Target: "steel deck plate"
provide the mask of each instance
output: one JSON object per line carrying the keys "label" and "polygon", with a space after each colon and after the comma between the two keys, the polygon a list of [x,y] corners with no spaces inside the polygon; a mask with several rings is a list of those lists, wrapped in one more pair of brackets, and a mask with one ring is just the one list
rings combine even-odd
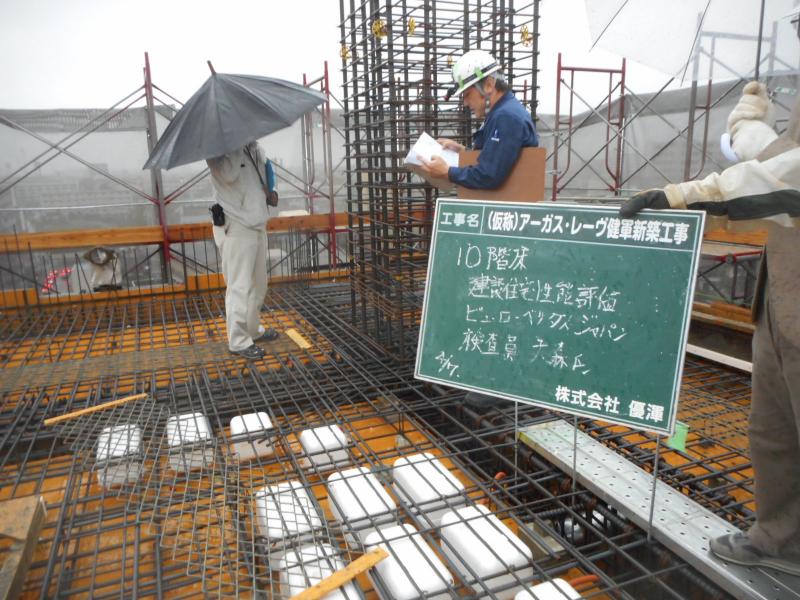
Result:
{"label": "steel deck plate", "polygon": [[[656,489],[656,505],[653,520],[653,536],[673,552],[731,594],[742,600],[800,600],[800,578],[767,569],[749,568],[731,564],[716,558],[708,552],[708,540],[736,530],[732,525],[660,480]],[[579,430],[577,437],[577,479],[585,487],[606,501],[642,528],[648,528],[653,476]],[[523,429],[518,433],[522,441],[567,473],[571,473],[573,468],[574,426],[560,420],[544,423]]]}

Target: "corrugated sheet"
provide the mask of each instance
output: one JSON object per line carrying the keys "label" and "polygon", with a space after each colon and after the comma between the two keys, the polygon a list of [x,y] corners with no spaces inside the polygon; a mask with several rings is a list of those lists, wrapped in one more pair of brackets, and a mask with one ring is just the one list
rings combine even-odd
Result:
{"label": "corrugated sheet", "polygon": [[[73,132],[89,124],[96,125],[95,120],[103,120],[103,116],[109,109],[49,109],[45,110],[0,110],[0,117],[4,117],[13,123],[30,130],[38,132]],[[146,113],[144,107],[128,109],[114,117],[100,127],[97,131],[144,131],[146,127]],[[158,106],[155,111],[165,118],[171,119],[175,112],[174,107],[164,106]]]}

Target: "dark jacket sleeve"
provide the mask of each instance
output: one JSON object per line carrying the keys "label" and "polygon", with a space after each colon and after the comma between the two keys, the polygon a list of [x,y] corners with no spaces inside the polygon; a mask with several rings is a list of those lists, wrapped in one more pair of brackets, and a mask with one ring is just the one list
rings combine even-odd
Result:
{"label": "dark jacket sleeve", "polygon": [[518,157],[523,143],[524,127],[512,115],[499,115],[493,129],[485,132],[485,143],[479,155],[477,164],[469,167],[451,167],[448,172],[448,177],[451,182],[470,189],[496,189],[502,185]]}

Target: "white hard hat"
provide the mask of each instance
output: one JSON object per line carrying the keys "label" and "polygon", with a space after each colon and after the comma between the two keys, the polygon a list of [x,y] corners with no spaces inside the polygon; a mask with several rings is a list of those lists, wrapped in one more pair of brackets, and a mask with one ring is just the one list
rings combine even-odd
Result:
{"label": "white hard hat", "polygon": [[453,87],[449,90],[445,98],[448,99],[453,95],[458,95],[463,94],[464,90],[482,80],[488,76],[500,70],[501,66],[492,55],[483,50],[470,50],[457,60],[452,67],[452,76],[454,83]]}

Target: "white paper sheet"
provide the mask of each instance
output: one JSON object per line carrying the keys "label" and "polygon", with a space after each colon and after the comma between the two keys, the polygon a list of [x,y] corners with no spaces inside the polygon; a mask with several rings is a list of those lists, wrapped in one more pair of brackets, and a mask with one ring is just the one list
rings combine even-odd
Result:
{"label": "white paper sheet", "polygon": [[420,157],[430,161],[433,156],[441,156],[449,166],[458,166],[459,158],[457,152],[446,149],[427,133],[422,133],[405,158],[405,163],[412,165],[422,165]]}

